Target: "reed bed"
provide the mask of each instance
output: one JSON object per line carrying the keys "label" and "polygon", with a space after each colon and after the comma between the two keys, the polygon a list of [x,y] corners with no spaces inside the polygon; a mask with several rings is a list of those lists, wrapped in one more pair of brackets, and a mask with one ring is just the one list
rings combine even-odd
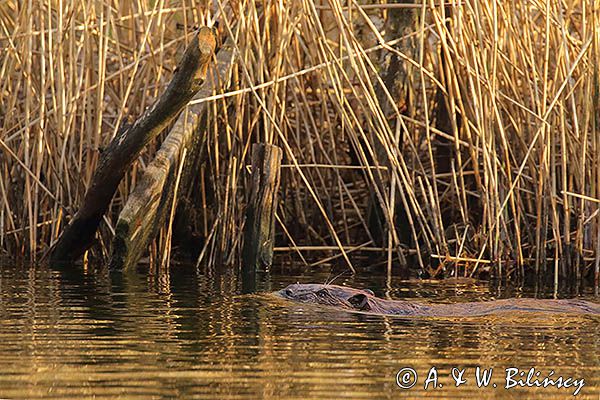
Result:
{"label": "reed bed", "polygon": [[[340,262],[358,270],[368,254],[370,263],[385,265],[391,273],[418,270],[431,276],[476,276],[485,272],[512,279],[528,275],[571,282],[598,275],[600,260],[600,119],[599,89],[600,41],[600,4],[596,1],[541,2],[465,1],[364,4],[355,0],[247,1],[120,1],[4,1],[0,6],[0,251],[12,256],[38,257],[53,243],[80,203],[102,149],[126,120],[143,112],[164,88],[192,26],[219,22],[219,30],[234,41],[238,59],[230,88],[205,100],[212,102],[204,143],[204,163],[198,166],[198,185],[177,190],[180,198],[198,198],[197,216],[188,222],[201,240],[200,263],[236,264],[240,257],[251,143],[262,142],[280,145],[284,153],[276,231],[279,261],[288,259],[311,266]],[[139,159],[119,189],[98,236],[97,254],[107,255],[116,218],[134,183],[160,142],[160,137]],[[149,253],[156,259],[165,261],[173,230],[173,217]],[[396,80],[387,80],[394,58],[400,64]]]}

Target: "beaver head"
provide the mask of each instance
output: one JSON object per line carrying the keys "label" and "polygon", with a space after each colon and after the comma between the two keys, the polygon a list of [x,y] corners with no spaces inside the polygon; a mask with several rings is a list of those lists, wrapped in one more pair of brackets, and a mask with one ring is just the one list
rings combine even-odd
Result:
{"label": "beaver head", "polygon": [[309,284],[292,284],[276,293],[282,297],[291,300],[306,303],[347,308],[349,309],[369,311],[370,307],[369,299],[374,298],[374,293],[367,289],[363,290],[335,285]]}

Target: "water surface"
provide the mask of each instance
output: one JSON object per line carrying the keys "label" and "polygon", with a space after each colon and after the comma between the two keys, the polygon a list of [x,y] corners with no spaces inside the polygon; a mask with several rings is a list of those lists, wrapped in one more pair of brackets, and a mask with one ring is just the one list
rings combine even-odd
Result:
{"label": "water surface", "polygon": [[[397,318],[348,313],[291,303],[266,294],[242,295],[236,274],[178,270],[168,279],[157,280],[140,275],[113,277],[93,274],[68,280],[52,270],[3,266],[0,271],[0,398],[17,399],[53,398],[138,399],[377,398],[419,397],[458,398],[570,398],[575,388],[504,388],[506,368],[513,367],[526,371],[534,366],[542,378],[554,370],[554,376],[584,378],[585,385],[577,398],[600,399],[600,317],[583,315],[524,315],[514,314],[469,318]],[[376,295],[430,302],[455,302],[488,300],[503,296],[532,296],[529,292],[502,293],[482,282],[449,280],[432,282],[385,281],[385,277],[339,278],[336,283],[375,290]],[[289,277],[274,273],[266,290],[278,290],[293,282],[324,282],[328,275],[315,273]],[[418,384],[405,391],[396,385],[396,372],[409,366],[419,374]],[[477,366],[494,369],[489,387],[478,388],[473,375]],[[423,389],[424,379],[433,366],[443,387]],[[453,367],[464,369],[467,382],[456,388],[450,375]]]}

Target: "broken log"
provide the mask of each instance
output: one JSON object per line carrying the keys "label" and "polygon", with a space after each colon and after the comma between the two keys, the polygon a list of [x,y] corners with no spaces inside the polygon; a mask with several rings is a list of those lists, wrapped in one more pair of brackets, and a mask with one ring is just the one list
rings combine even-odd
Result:
{"label": "broken log", "polygon": [[272,265],[273,255],[275,214],[277,205],[277,197],[279,186],[282,153],[281,148],[273,145],[259,143],[252,146],[252,179],[250,199],[246,211],[243,254],[243,268],[244,276],[254,276],[257,270],[266,270]]}
{"label": "broken log", "polygon": [[[186,111],[180,115],[155,157],[144,171],[118,218],[112,248],[111,260],[109,264],[111,269],[128,269],[135,266],[165,223],[168,212],[171,207],[176,176],[184,148],[188,155],[185,159],[180,180],[180,187],[191,187],[193,180],[198,178],[197,162],[206,131],[207,110],[211,103],[203,102],[188,106]],[[215,92],[227,87],[235,59],[231,42],[227,41],[219,50],[214,68],[210,68],[206,80],[194,99],[207,98]]]}
{"label": "broken log", "polygon": [[212,58],[216,47],[216,34],[211,28],[205,27],[199,29],[186,49],[165,92],[160,96],[156,103],[145,112],[133,125],[116,136],[103,153],[81,206],[77,213],[63,232],[53,249],[50,260],[51,264],[69,263],[77,259],[91,246],[98,227],[124,175],[146,144],[158,135],[182,110],[200,88],[204,80],[208,64]]}

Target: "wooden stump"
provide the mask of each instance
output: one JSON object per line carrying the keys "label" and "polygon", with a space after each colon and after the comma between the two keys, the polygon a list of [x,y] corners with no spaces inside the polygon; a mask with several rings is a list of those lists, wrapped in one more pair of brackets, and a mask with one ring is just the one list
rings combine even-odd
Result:
{"label": "wooden stump", "polygon": [[267,144],[254,144],[252,150],[252,180],[250,200],[247,206],[243,253],[243,268],[245,276],[253,276],[257,270],[268,270],[272,263],[273,257],[274,233],[275,217],[280,176],[280,169],[282,152],[279,147]]}

